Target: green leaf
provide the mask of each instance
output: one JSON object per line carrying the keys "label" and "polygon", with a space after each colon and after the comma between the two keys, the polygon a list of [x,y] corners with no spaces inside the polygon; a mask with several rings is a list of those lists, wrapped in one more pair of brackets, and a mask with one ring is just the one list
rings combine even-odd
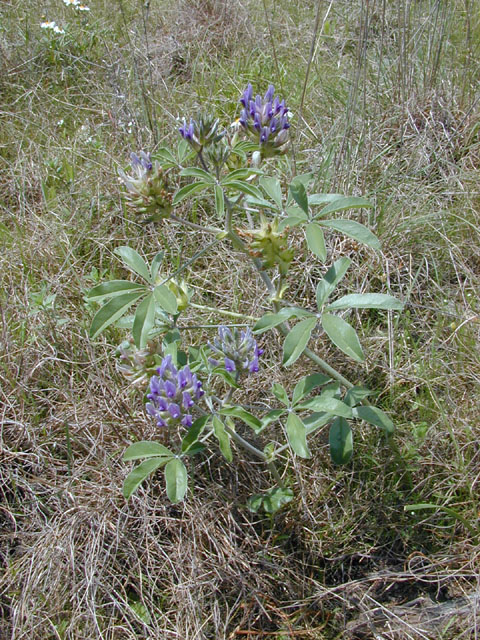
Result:
{"label": "green leaf", "polygon": [[152,262],[150,267],[151,277],[151,281],[154,282],[158,274],[159,269],[163,260],[164,254],[163,252],[158,252],[155,256]]}
{"label": "green leaf", "polygon": [[329,431],[329,441],[331,458],[335,464],[340,465],[348,463],[353,455],[353,435],[349,423],[343,417],[338,417],[333,422]]}
{"label": "green leaf", "polygon": [[222,184],[237,180],[242,180],[247,178],[253,175],[260,175],[263,173],[262,170],[250,168],[240,168],[232,171],[225,176],[221,181]]}
{"label": "green leaf", "polygon": [[305,188],[301,181],[295,180],[290,184],[289,190],[291,195],[295,201],[304,212],[308,215],[308,200]]}
{"label": "green leaf", "polygon": [[159,457],[163,457],[170,458],[175,457],[173,453],[163,445],[157,442],[151,441],[140,441],[132,444],[126,449],[123,455],[123,461],[130,461],[144,458]]}
{"label": "green leaf", "polygon": [[340,194],[324,194],[318,193],[320,194],[312,194],[308,196],[308,201],[310,206],[314,206],[321,205],[337,201],[344,198],[344,196]]}
{"label": "green leaf", "polygon": [[380,250],[381,246],[377,237],[366,227],[358,222],[346,219],[338,219],[336,220],[323,220],[317,221],[320,225],[331,228],[360,242],[376,250]]}
{"label": "green leaf", "polygon": [[191,184],[186,185],[178,190],[175,194],[172,203],[174,206],[178,204],[182,201],[189,196],[202,191],[209,185],[203,182],[196,182]]}
{"label": "green leaf", "polygon": [[170,290],[166,285],[159,285],[155,287],[154,292],[155,299],[160,308],[172,315],[176,314],[178,310],[177,300],[175,295]]}
{"label": "green leaf", "polygon": [[139,291],[146,291],[146,286],[142,284],[132,282],[123,280],[113,280],[97,285],[88,291],[86,295],[89,301],[101,300],[106,297],[116,297],[128,292]]}
{"label": "green leaf", "polygon": [[330,378],[320,373],[316,373],[305,376],[301,379],[295,387],[293,394],[292,400],[292,404],[295,405],[300,401],[314,389],[319,386],[323,385],[330,381]]}
{"label": "green leaf", "polygon": [[266,492],[263,501],[263,508],[268,514],[273,514],[280,510],[284,506],[293,500],[294,494],[292,490],[288,488],[276,487]]}
{"label": "green leaf", "polygon": [[212,373],[221,376],[231,387],[236,388],[240,388],[240,386],[236,380],[234,375],[229,372],[227,372],[223,366],[218,366],[213,369]]}
{"label": "green leaf", "polygon": [[346,418],[353,418],[353,413],[352,408],[347,405],[343,402],[333,397],[329,395],[321,395],[306,401],[300,405],[297,405],[297,409],[307,409],[319,412],[325,412],[329,414]]}
{"label": "green leaf", "polygon": [[335,262],[326,273],[322,280],[318,283],[316,291],[316,297],[318,309],[320,310],[325,302],[334,290],[345,274],[351,264],[351,260],[345,257],[342,257]]}
{"label": "green leaf", "polygon": [[289,399],[286,391],[282,385],[276,382],[272,384],[272,392],[278,400],[284,404],[285,406],[289,406]]}
{"label": "green leaf", "polygon": [[145,347],[149,334],[154,325],[155,317],[155,300],[153,294],[149,294],[138,306],[135,314],[132,333],[137,348],[142,349]]}
{"label": "green leaf", "polygon": [[317,223],[311,223],[307,225],[305,232],[306,236],[307,244],[310,250],[323,262],[326,260],[327,254],[324,235],[322,229]]}
{"label": "green leaf", "polygon": [[346,196],[345,197],[335,198],[315,216],[315,218],[324,216],[332,213],[355,208],[373,208],[374,205],[368,200],[362,197]]}
{"label": "green leaf", "polygon": [[328,310],[348,309],[346,308],[395,310],[403,310],[403,303],[394,297],[386,294],[372,293],[367,294],[351,294],[342,297],[327,306]]}
{"label": "green leaf", "polygon": [[281,416],[285,414],[285,410],[281,409],[275,409],[270,411],[262,417],[261,422],[262,426],[261,429],[255,432],[258,433],[265,428],[270,424],[277,421]]}
{"label": "green leaf", "polygon": [[293,317],[299,317],[312,316],[311,312],[295,307],[284,307],[277,313],[268,313],[261,317],[256,323],[253,329],[253,333],[260,334],[280,324]]}
{"label": "green leaf", "polygon": [[257,198],[249,196],[246,198],[246,202],[250,205],[254,206],[255,207],[273,209],[271,210],[276,210],[276,206],[274,203],[262,198]]}
{"label": "green leaf", "polygon": [[123,496],[127,499],[133,494],[141,483],[151,474],[167,462],[169,458],[163,457],[153,457],[144,461],[132,470],[125,479],[123,486]]}
{"label": "green leaf", "polygon": [[371,406],[358,406],[353,409],[353,413],[354,417],[361,419],[384,430],[386,433],[391,434],[395,431],[395,426],[387,414],[377,407]]}
{"label": "green leaf", "polygon": [[165,468],[165,474],[167,495],[170,501],[175,504],[179,502],[184,498],[187,488],[187,471],[184,464],[180,458],[172,458],[167,464]]}
{"label": "green leaf", "polygon": [[249,183],[244,181],[235,180],[231,180],[227,182],[222,182],[224,185],[242,192],[246,194],[254,197],[259,199],[263,199],[262,197],[262,193],[259,188]]}
{"label": "green leaf", "polygon": [[286,227],[294,227],[305,224],[305,219],[301,217],[295,216],[288,216],[281,219],[278,227],[280,232],[286,229]]}
{"label": "green leaf", "polygon": [[163,168],[168,168],[167,164],[168,165],[173,166],[177,166],[177,162],[171,151],[165,147],[161,147],[152,155],[153,159],[159,159],[161,164]]}
{"label": "green leaf", "polygon": [[353,387],[348,390],[344,398],[344,401],[348,406],[353,407],[360,403],[362,400],[372,394],[373,392],[366,388],[356,386],[358,387]]}
{"label": "green leaf", "polygon": [[215,205],[217,216],[222,219],[224,215],[224,195],[223,190],[221,186],[217,184],[215,187]]}
{"label": "green leaf", "polygon": [[180,172],[180,176],[189,177],[193,177],[201,179],[204,182],[208,184],[214,184],[215,181],[212,175],[211,176],[208,172],[201,168],[195,167],[187,167]]}
{"label": "green leaf", "polygon": [[132,304],[145,294],[143,291],[125,294],[114,298],[100,308],[94,317],[90,329],[90,336],[93,340],[95,338],[110,325],[123,315],[125,314]]}
{"label": "green leaf", "polygon": [[260,430],[262,426],[261,421],[242,407],[235,406],[233,407],[224,407],[218,412],[222,415],[228,416],[235,417],[241,420],[250,427],[256,432]]}
{"label": "green leaf", "polygon": [[192,445],[195,444],[199,436],[203,431],[207,423],[211,416],[202,416],[194,421],[191,427],[189,428],[187,433],[182,440],[181,448],[182,452],[187,452]]}
{"label": "green leaf", "polygon": [[220,450],[227,461],[231,463],[233,458],[230,443],[230,436],[226,430],[224,425],[222,421],[216,416],[214,416],[213,421],[214,434],[218,441]]}
{"label": "green leaf", "polygon": [[279,180],[273,177],[267,176],[263,176],[259,181],[261,187],[267,194],[275,203],[278,209],[282,209],[282,192],[280,182]]}
{"label": "green leaf", "polygon": [[309,317],[296,324],[289,332],[285,339],[283,347],[283,366],[287,367],[294,363],[301,355],[309,342],[311,334],[317,323],[317,317]]}
{"label": "green leaf", "polygon": [[286,431],[289,443],[296,454],[303,458],[310,458],[311,454],[306,441],[306,431],[305,426],[299,417],[293,413],[289,413],[286,426]]}
{"label": "green leaf", "polygon": [[347,355],[351,357],[358,362],[364,362],[364,357],[363,352],[355,329],[340,317],[329,313],[322,314],[322,324],[323,328],[330,339],[337,347]]}
{"label": "green leaf", "polygon": [[294,496],[293,492],[290,488],[275,487],[262,494],[257,494],[250,497],[247,501],[247,505],[250,511],[254,513],[258,513],[262,507],[264,511],[269,514],[274,514],[284,506],[293,500]]}
{"label": "green leaf", "polygon": [[144,259],[140,255],[139,253],[130,247],[126,246],[122,246],[115,249],[114,253],[121,258],[125,265],[150,283],[151,279],[150,271]]}

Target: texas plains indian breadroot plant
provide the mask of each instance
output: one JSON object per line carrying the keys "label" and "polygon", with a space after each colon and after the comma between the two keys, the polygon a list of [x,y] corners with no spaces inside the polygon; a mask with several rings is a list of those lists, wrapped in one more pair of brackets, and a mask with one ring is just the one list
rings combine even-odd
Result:
{"label": "texas plains indian breadroot plant", "polygon": [[[240,115],[234,126],[225,129],[211,113],[183,120],[176,151],[161,147],[152,155],[143,151],[131,154],[131,174],[120,171],[126,203],[136,214],[147,216],[147,220],[197,229],[197,223],[178,214],[188,199],[201,198],[207,211],[210,206],[212,226],[201,224],[201,229],[212,235],[212,242],[170,274],[160,251],[149,265],[139,253],[124,245],[114,251],[133,276],[129,279],[104,282],[90,289],[87,300],[100,304],[91,324],[92,339],[114,323],[130,330],[130,336],[117,349],[118,369],[144,393],[145,412],[158,428],[158,440],[134,442],[125,450],[124,461],[141,461],[126,477],[123,494],[128,498],[149,475],[163,467],[168,498],[175,503],[186,497],[188,468],[213,445],[230,464],[235,450],[263,461],[274,483],[271,489],[250,499],[250,508],[273,512],[293,498],[285,463],[287,455],[312,456],[309,441],[321,428],[328,428],[331,459],[337,466],[349,462],[353,451],[352,423],[363,420],[390,435],[394,429],[391,419],[380,409],[369,403],[371,391],[353,384],[308,346],[323,335],[349,358],[361,363],[365,357],[355,329],[345,318],[352,309],[402,310],[402,303],[385,293],[353,293],[339,297],[334,294],[352,261],[344,256],[327,265],[311,299],[317,303],[312,307],[295,304],[288,296],[292,263],[296,255],[292,237],[304,236],[307,261],[328,262],[324,231],[341,233],[374,250],[381,248],[377,237],[360,222],[340,216],[344,211],[373,206],[367,199],[327,193],[310,193],[313,174],[296,175],[287,186],[275,176],[276,162],[288,150],[290,131],[289,109],[270,85],[264,96],[255,95],[250,84],[240,98]],[[195,303],[185,279],[195,278],[195,261],[200,257],[215,260],[215,252],[223,242],[246,259],[265,287],[264,308],[269,310],[260,317],[244,316],[231,310],[211,308]],[[311,363],[311,372],[296,381],[291,394],[276,380],[260,405],[242,405],[242,388],[249,377],[256,375],[266,356],[257,342],[259,335],[277,331],[283,339],[283,361],[267,364],[270,371],[292,366],[302,354]],[[211,325],[211,338],[185,345],[185,335],[193,336],[191,322],[185,322],[185,311],[225,317],[223,325]]]}

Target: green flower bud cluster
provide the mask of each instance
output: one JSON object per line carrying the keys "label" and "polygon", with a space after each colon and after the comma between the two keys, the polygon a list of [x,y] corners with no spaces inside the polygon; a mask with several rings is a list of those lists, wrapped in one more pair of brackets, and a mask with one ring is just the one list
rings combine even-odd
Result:
{"label": "green flower bud cluster", "polygon": [[261,225],[259,229],[249,230],[238,230],[239,235],[250,239],[249,247],[249,251],[252,256],[262,259],[264,268],[272,268],[277,264],[282,275],[287,273],[291,262],[294,256],[294,250],[288,247],[286,232],[279,232],[279,222],[276,217],[273,221],[269,221],[261,214]]}
{"label": "green flower bud cluster", "polygon": [[160,345],[150,339],[144,349],[138,349],[135,345],[133,338],[122,342],[115,351],[117,370],[128,379],[137,384],[145,386],[161,360],[161,352]]}
{"label": "green flower bud cluster", "polygon": [[177,300],[177,304],[178,312],[184,311],[188,306],[193,292],[188,287],[184,280],[180,281],[174,279],[170,279],[167,283],[167,286],[169,289],[175,296]]}
{"label": "green flower bud cluster", "polygon": [[156,162],[152,162],[149,154],[142,151],[138,155],[131,152],[131,165],[135,176],[127,176],[120,168],[119,175],[127,190],[125,196],[127,203],[139,214],[151,214],[154,220],[168,217],[172,210],[172,204],[173,192],[169,187],[166,175],[161,166]]}

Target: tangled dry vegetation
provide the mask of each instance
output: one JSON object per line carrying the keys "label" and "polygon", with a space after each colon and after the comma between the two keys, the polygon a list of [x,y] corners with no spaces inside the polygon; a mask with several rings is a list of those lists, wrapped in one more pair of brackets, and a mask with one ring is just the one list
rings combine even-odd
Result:
{"label": "tangled dry vegetation", "polygon": [[[478,106],[480,6],[476,0],[454,3],[422,1],[320,3],[319,28],[313,45],[316,3],[197,0],[192,3],[145,3],[92,1],[90,16],[77,19],[56,1],[42,5],[48,19],[70,21],[64,45],[53,46],[39,27],[39,10],[11,0],[0,4],[1,105],[0,180],[0,348],[0,637],[13,640],[69,640],[300,638],[319,640],[338,638],[478,638],[480,613],[478,345],[480,111]],[[173,142],[176,119],[208,103],[227,121],[236,116],[234,102],[248,80],[262,87],[272,80],[287,98],[296,117],[295,160],[297,172],[314,171],[315,190],[369,195],[376,203],[375,215],[366,220],[382,238],[383,252],[377,256],[332,234],[328,257],[350,256],[356,266],[346,287],[352,291],[388,289],[408,304],[401,316],[361,316],[367,362],[364,370],[316,344],[346,375],[379,391],[379,401],[396,422],[397,434],[389,443],[367,428],[355,430],[355,459],[346,469],[331,466],[325,432],[315,437],[313,460],[294,460],[288,473],[298,498],[271,519],[249,513],[246,498],[269,485],[256,462],[248,459],[226,466],[217,454],[203,459],[193,469],[195,487],[179,506],[168,503],[160,477],[142,487],[127,504],[120,492],[128,467],[120,458],[128,442],[156,437],[155,429],[143,412],[139,395],[117,374],[110,354],[124,333],[117,329],[92,344],[87,335],[93,309],[84,301],[84,292],[102,276],[124,276],[112,256],[113,247],[128,244],[149,257],[162,248],[173,266],[205,245],[207,235],[186,233],[174,225],[146,226],[123,209],[115,167],[126,164],[129,151]],[[190,284],[202,302],[256,315],[265,310],[262,287],[241,257],[225,247],[215,259],[199,261]],[[288,387],[309,368],[301,359],[293,373],[273,366],[281,345],[273,335],[265,339],[265,365],[247,391],[250,402],[264,402],[274,376]],[[291,236],[297,251],[291,298],[308,305],[322,265],[306,264],[298,237]],[[207,200],[184,214],[205,222],[212,213]],[[405,504],[437,504],[439,508],[405,513]],[[304,102],[301,87],[311,53],[311,63]],[[293,163],[281,165],[282,177],[291,176]]]}

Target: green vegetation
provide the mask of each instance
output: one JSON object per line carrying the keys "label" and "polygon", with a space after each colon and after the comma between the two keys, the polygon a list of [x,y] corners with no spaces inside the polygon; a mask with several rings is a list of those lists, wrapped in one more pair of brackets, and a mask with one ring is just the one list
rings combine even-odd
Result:
{"label": "green vegetation", "polygon": [[[424,617],[403,615],[398,607],[420,598],[451,604],[478,592],[479,514],[478,342],[480,107],[480,1],[395,0],[312,2],[207,0],[90,2],[88,11],[54,0],[40,6],[12,0],[0,4],[0,367],[0,637],[30,640],[304,638],[314,640],[353,637],[475,638],[474,607],[438,628]],[[237,466],[226,465],[220,453],[192,459],[187,500],[172,506],[160,471],[126,502],[121,487],[133,465],[121,456],[132,442],[160,439],[157,427],[142,408],[142,391],[122,378],[115,367],[114,349],[128,336],[124,328],[111,325],[91,342],[88,333],[99,304],[86,293],[105,282],[132,279],[115,255],[127,244],[151,262],[160,250],[171,273],[213,241],[205,229],[186,230],[174,221],[147,223],[123,204],[117,169],[127,170],[130,151],[176,148],[182,119],[210,107],[226,122],[239,117],[238,98],[249,82],[262,93],[272,82],[291,108],[293,147],[275,169],[285,191],[294,176],[313,171],[312,193],[339,193],[371,200],[375,208],[354,210],[352,218],[372,229],[382,242],[379,253],[334,232],[326,234],[327,265],[345,255],[353,262],[338,288],[339,297],[352,292],[389,293],[406,303],[403,313],[358,308],[347,317],[359,334],[366,360],[358,364],[318,337],[314,349],[348,378],[378,392],[374,402],[391,416],[397,431],[388,441],[360,422],[354,431],[355,454],[345,467],[333,466],[329,454],[328,428],[309,439],[310,459],[297,459],[287,474],[297,499],[270,491],[266,513],[251,513],[246,500],[271,486],[248,456]],[[225,245],[214,262],[201,255],[187,284],[202,309],[189,308],[193,342],[201,325],[204,342],[213,338],[206,325],[223,322],[209,307],[260,317],[266,313],[264,288],[243,254]],[[319,260],[292,259],[291,269],[299,274],[285,296],[308,308],[315,308],[315,289],[327,269]],[[214,201],[203,195],[192,204],[184,199],[182,215],[202,228],[219,226]],[[244,391],[249,404],[262,403],[274,376],[262,367]],[[291,399],[296,381],[312,372],[310,363],[300,356],[279,380]],[[283,340],[272,332],[261,346],[281,362]],[[295,227],[290,231],[296,255],[304,250],[302,235]]]}

